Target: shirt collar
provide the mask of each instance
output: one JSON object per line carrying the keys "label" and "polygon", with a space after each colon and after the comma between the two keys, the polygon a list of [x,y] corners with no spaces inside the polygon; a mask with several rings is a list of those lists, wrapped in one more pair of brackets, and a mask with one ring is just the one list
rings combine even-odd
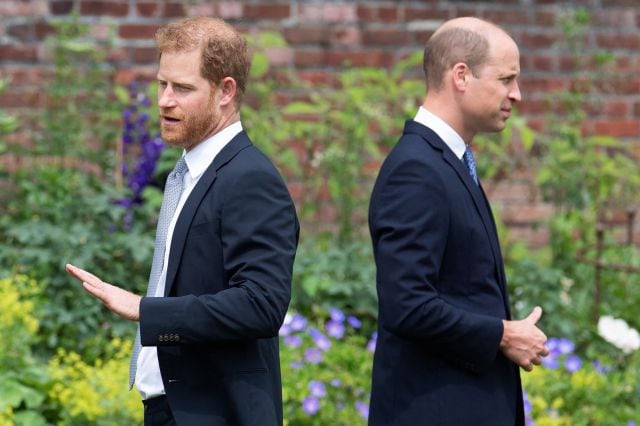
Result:
{"label": "shirt collar", "polygon": [[454,153],[461,160],[466,149],[466,144],[458,133],[442,119],[424,108],[421,105],[413,121],[415,121],[428,127],[436,133]]}
{"label": "shirt collar", "polygon": [[236,121],[203,141],[190,151],[183,154],[188,167],[189,173],[193,179],[197,179],[202,175],[222,149],[239,133],[244,129],[240,121]]}

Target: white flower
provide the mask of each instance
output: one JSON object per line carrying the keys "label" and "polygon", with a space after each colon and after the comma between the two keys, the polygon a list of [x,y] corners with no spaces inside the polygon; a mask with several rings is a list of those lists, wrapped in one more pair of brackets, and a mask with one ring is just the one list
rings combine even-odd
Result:
{"label": "white flower", "polygon": [[637,330],[630,327],[624,320],[615,318],[611,316],[602,316],[598,322],[598,334],[607,341],[620,349],[626,354],[628,354],[640,348],[640,335]]}

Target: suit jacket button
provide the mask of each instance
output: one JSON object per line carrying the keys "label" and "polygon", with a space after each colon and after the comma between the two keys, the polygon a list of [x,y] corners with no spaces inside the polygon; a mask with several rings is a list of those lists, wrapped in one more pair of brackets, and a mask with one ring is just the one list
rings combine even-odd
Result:
{"label": "suit jacket button", "polygon": [[180,336],[176,334],[175,337],[175,341],[178,342],[180,341]]}

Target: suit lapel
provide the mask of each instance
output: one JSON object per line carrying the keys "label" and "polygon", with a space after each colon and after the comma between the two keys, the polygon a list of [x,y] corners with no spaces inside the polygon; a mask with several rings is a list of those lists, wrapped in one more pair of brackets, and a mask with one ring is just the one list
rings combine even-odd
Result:
{"label": "suit lapel", "polygon": [[242,131],[231,140],[217,155],[196,184],[186,201],[180,213],[173,232],[164,293],[165,298],[169,295],[175,279],[183,252],[187,234],[197,210],[208,191],[216,179],[219,170],[232,160],[240,151],[252,145],[246,133]]}
{"label": "suit lapel", "polygon": [[499,285],[501,290],[507,311],[509,314],[508,301],[508,296],[503,268],[503,264],[495,225],[489,204],[483,191],[481,186],[475,184],[470,174],[463,163],[442,140],[437,134],[427,127],[411,120],[406,122],[405,133],[415,133],[421,136],[429,144],[442,153],[443,160],[453,168],[469,193],[480,217],[489,241],[496,267]]}

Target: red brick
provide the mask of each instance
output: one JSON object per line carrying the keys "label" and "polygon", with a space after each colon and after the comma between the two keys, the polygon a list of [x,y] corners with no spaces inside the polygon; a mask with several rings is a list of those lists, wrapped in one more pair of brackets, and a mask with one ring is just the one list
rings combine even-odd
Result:
{"label": "red brick", "polygon": [[94,0],[89,1],[85,0],[80,3],[80,13],[83,15],[112,16],[122,17],[127,15],[129,10],[128,2],[120,2],[112,0],[111,1],[103,0],[104,1]]}
{"label": "red brick", "polygon": [[5,66],[3,71],[3,76],[9,76],[11,81],[11,86],[13,87],[27,85],[40,85],[51,76],[51,72],[39,67],[29,66]]}
{"label": "red brick", "polygon": [[[523,25],[528,24],[530,20],[528,11],[521,8],[517,9],[510,8],[508,9],[499,9],[491,10],[489,9],[484,12],[482,17],[500,25],[513,24]],[[501,0],[500,3],[504,4],[506,0]]]}
{"label": "red brick", "polygon": [[555,62],[556,56],[545,56],[537,55],[535,56],[531,56],[528,58],[530,63],[529,69],[530,67],[532,70],[541,71],[553,71],[555,68]]}
{"label": "red brick", "polygon": [[70,14],[73,9],[73,1],[67,0],[62,1],[51,1],[49,5],[50,5],[50,10],[51,14],[56,15],[65,15]]}
{"label": "red brick", "polygon": [[44,16],[47,12],[47,5],[46,0],[2,0],[0,3],[0,16],[4,17],[25,16]]}
{"label": "red brick", "polygon": [[504,207],[501,212],[501,218],[506,224],[517,225],[538,223],[546,220],[550,218],[554,212],[554,208],[552,205],[543,203],[536,203],[538,204],[518,205],[509,204]]}
{"label": "red brick", "polygon": [[422,7],[418,7],[406,6],[404,13],[404,18],[406,22],[417,20],[431,20],[444,21],[450,17],[449,10],[445,8],[441,8],[434,5],[426,5]]}
{"label": "red brick", "polygon": [[534,10],[534,24],[545,27],[550,27],[555,25],[557,21],[557,16],[555,12],[547,10]]}
{"label": "red brick", "polygon": [[244,9],[243,18],[248,19],[281,19],[288,18],[291,12],[289,4],[245,4]]}
{"label": "red brick", "polygon": [[[640,117],[640,102],[636,102],[635,104],[634,102],[634,116],[636,117]],[[639,145],[640,147],[640,144]]]}
{"label": "red brick", "polygon": [[551,108],[549,102],[543,99],[529,99],[528,95],[523,93],[523,101],[518,104],[518,109],[519,113],[526,115],[535,114],[542,114],[550,112]]}
{"label": "red brick", "polygon": [[327,64],[334,66],[350,66],[354,67],[361,66],[370,66],[375,67],[393,65],[393,58],[392,54],[378,50],[354,51],[349,51],[331,51],[327,52]]}
{"label": "red brick", "polygon": [[549,48],[553,47],[556,42],[562,38],[557,32],[553,31],[546,32],[522,32],[519,38],[520,42],[520,46],[524,48]]}
{"label": "red brick", "polygon": [[322,66],[326,65],[327,61],[327,53],[323,50],[317,49],[299,49],[295,50],[294,55],[294,63],[296,67],[313,67]]}
{"label": "red brick", "polygon": [[32,23],[22,23],[20,24],[16,24],[8,26],[7,30],[7,34],[12,37],[22,41],[33,41],[34,37],[34,31]]}
{"label": "red brick", "polygon": [[217,3],[218,10],[218,14],[221,18],[226,19],[238,19],[243,17],[243,5],[236,1],[223,1]]}
{"label": "red brick", "polygon": [[621,29],[626,27],[635,30],[635,14],[633,9],[626,10],[615,8],[609,8],[606,10],[595,10],[592,16],[591,24],[598,26],[611,27],[615,29]]}
{"label": "red brick", "polygon": [[55,28],[44,20],[40,20],[34,24],[34,31],[36,39],[41,40],[47,37],[55,34]]}
{"label": "red brick", "polygon": [[163,17],[184,17],[186,13],[185,9],[183,4],[174,2],[168,2],[170,3],[165,3],[163,13]]}
{"label": "red brick", "polygon": [[126,24],[119,27],[119,34],[121,38],[128,39],[153,39],[157,30],[160,26],[156,25],[132,24]]}
{"label": "red brick", "polygon": [[127,85],[134,81],[148,82],[152,82],[156,79],[157,71],[157,67],[139,67],[123,69],[119,69],[116,74],[115,80],[116,84]]}
{"label": "red brick", "polygon": [[336,73],[332,72],[323,71],[317,70],[302,70],[298,72],[298,77],[303,81],[305,81],[315,86],[320,85],[326,85],[335,86],[338,82]]}
{"label": "red brick", "polygon": [[301,20],[307,22],[316,22],[320,21],[331,22],[357,22],[358,18],[357,13],[357,8],[355,4],[337,3],[338,4],[326,3],[299,4],[298,15]]}
{"label": "red brick", "polygon": [[568,81],[564,78],[560,77],[550,77],[552,76],[538,77],[525,75],[520,77],[520,89],[529,92],[545,92],[565,90],[569,87]]}
{"label": "red brick", "polygon": [[623,100],[609,100],[604,102],[602,110],[603,113],[608,116],[617,117],[627,116],[632,110],[632,106],[630,102]]}
{"label": "red brick", "polygon": [[158,12],[158,4],[155,2],[140,2],[136,4],[137,14],[140,16],[148,17],[153,16],[157,16]]}
{"label": "red brick", "polygon": [[394,22],[398,22],[400,20],[399,11],[400,13],[399,6],[387,7],[381,6],[378,11],[378,14],[380,21],[390,23]]}
{"label": "red brick", "polygon": [[599,34],[596,36],[596,40],[599,47],[610,49],[630,49],[635,50],[640,49],[640,35],[635,33],[631,34]]}
{"label": "red brick", "polygon": [[378,9],[376,6],[372,6],[368,5],[358,4],[356,10],[356,14],[359,21],[378,21]]}
{"label": "red brick", "polygon": [[372,30],[365,30],[362,35],[362,42],[366,45],[389,46],[399,45],[403,46],[407,44],[411,41],[411,33],[405,30],[385,29],[374,29]]}
{"label": "red brick", "polygon": [[38,108],[43,107],[46,103],[46,98],[44,93],[42,90],[32,89],[34,90],[6,91],[0,94],[0,107],[5,108],[14,108],[21,107]]}
{"label": "red brick", "polygon": [[586,124],[586,128],[587,132],[602,135],[617,137],[635,137],[640,136],[640,122],[633,120],[620,120],[611,119],[607,120],[595,120]]}
{"label": "red brick", "polygon": [[362,38],[360,30],[354,26],[347,27],[335,28],[331,30],[330,41],[332,45],[343,45],[356,46],[361,44]]}
{"label": "red brick", "polygon": [[133,59],[135,63],[140,64],[156,63],[158,59],[158,52],[156,48],[146,47],[142,47],[138,48],[133,48]]}
{"label": "red brick", "polygon": [[310,26],[308,27],[302,27],[286,28],[284,31],[284,36],[287,42],[291,44],[327,44],[329,40],[329,29],[324,26]]}
{"label": "red brick", "polygon": [[37,60],[37,45],[33,44],[5,44],[0,46],[0,60],[5,61],[33,61]]}
{"label": "red brick", "polygon": [[513,241],[526,242],[527,245],[532,248],[539,248],[547,246],[549,242],[550,231],[547,227],[535,226],[537,227],[527,226],[517,226],[509,228],[509,240]]}

